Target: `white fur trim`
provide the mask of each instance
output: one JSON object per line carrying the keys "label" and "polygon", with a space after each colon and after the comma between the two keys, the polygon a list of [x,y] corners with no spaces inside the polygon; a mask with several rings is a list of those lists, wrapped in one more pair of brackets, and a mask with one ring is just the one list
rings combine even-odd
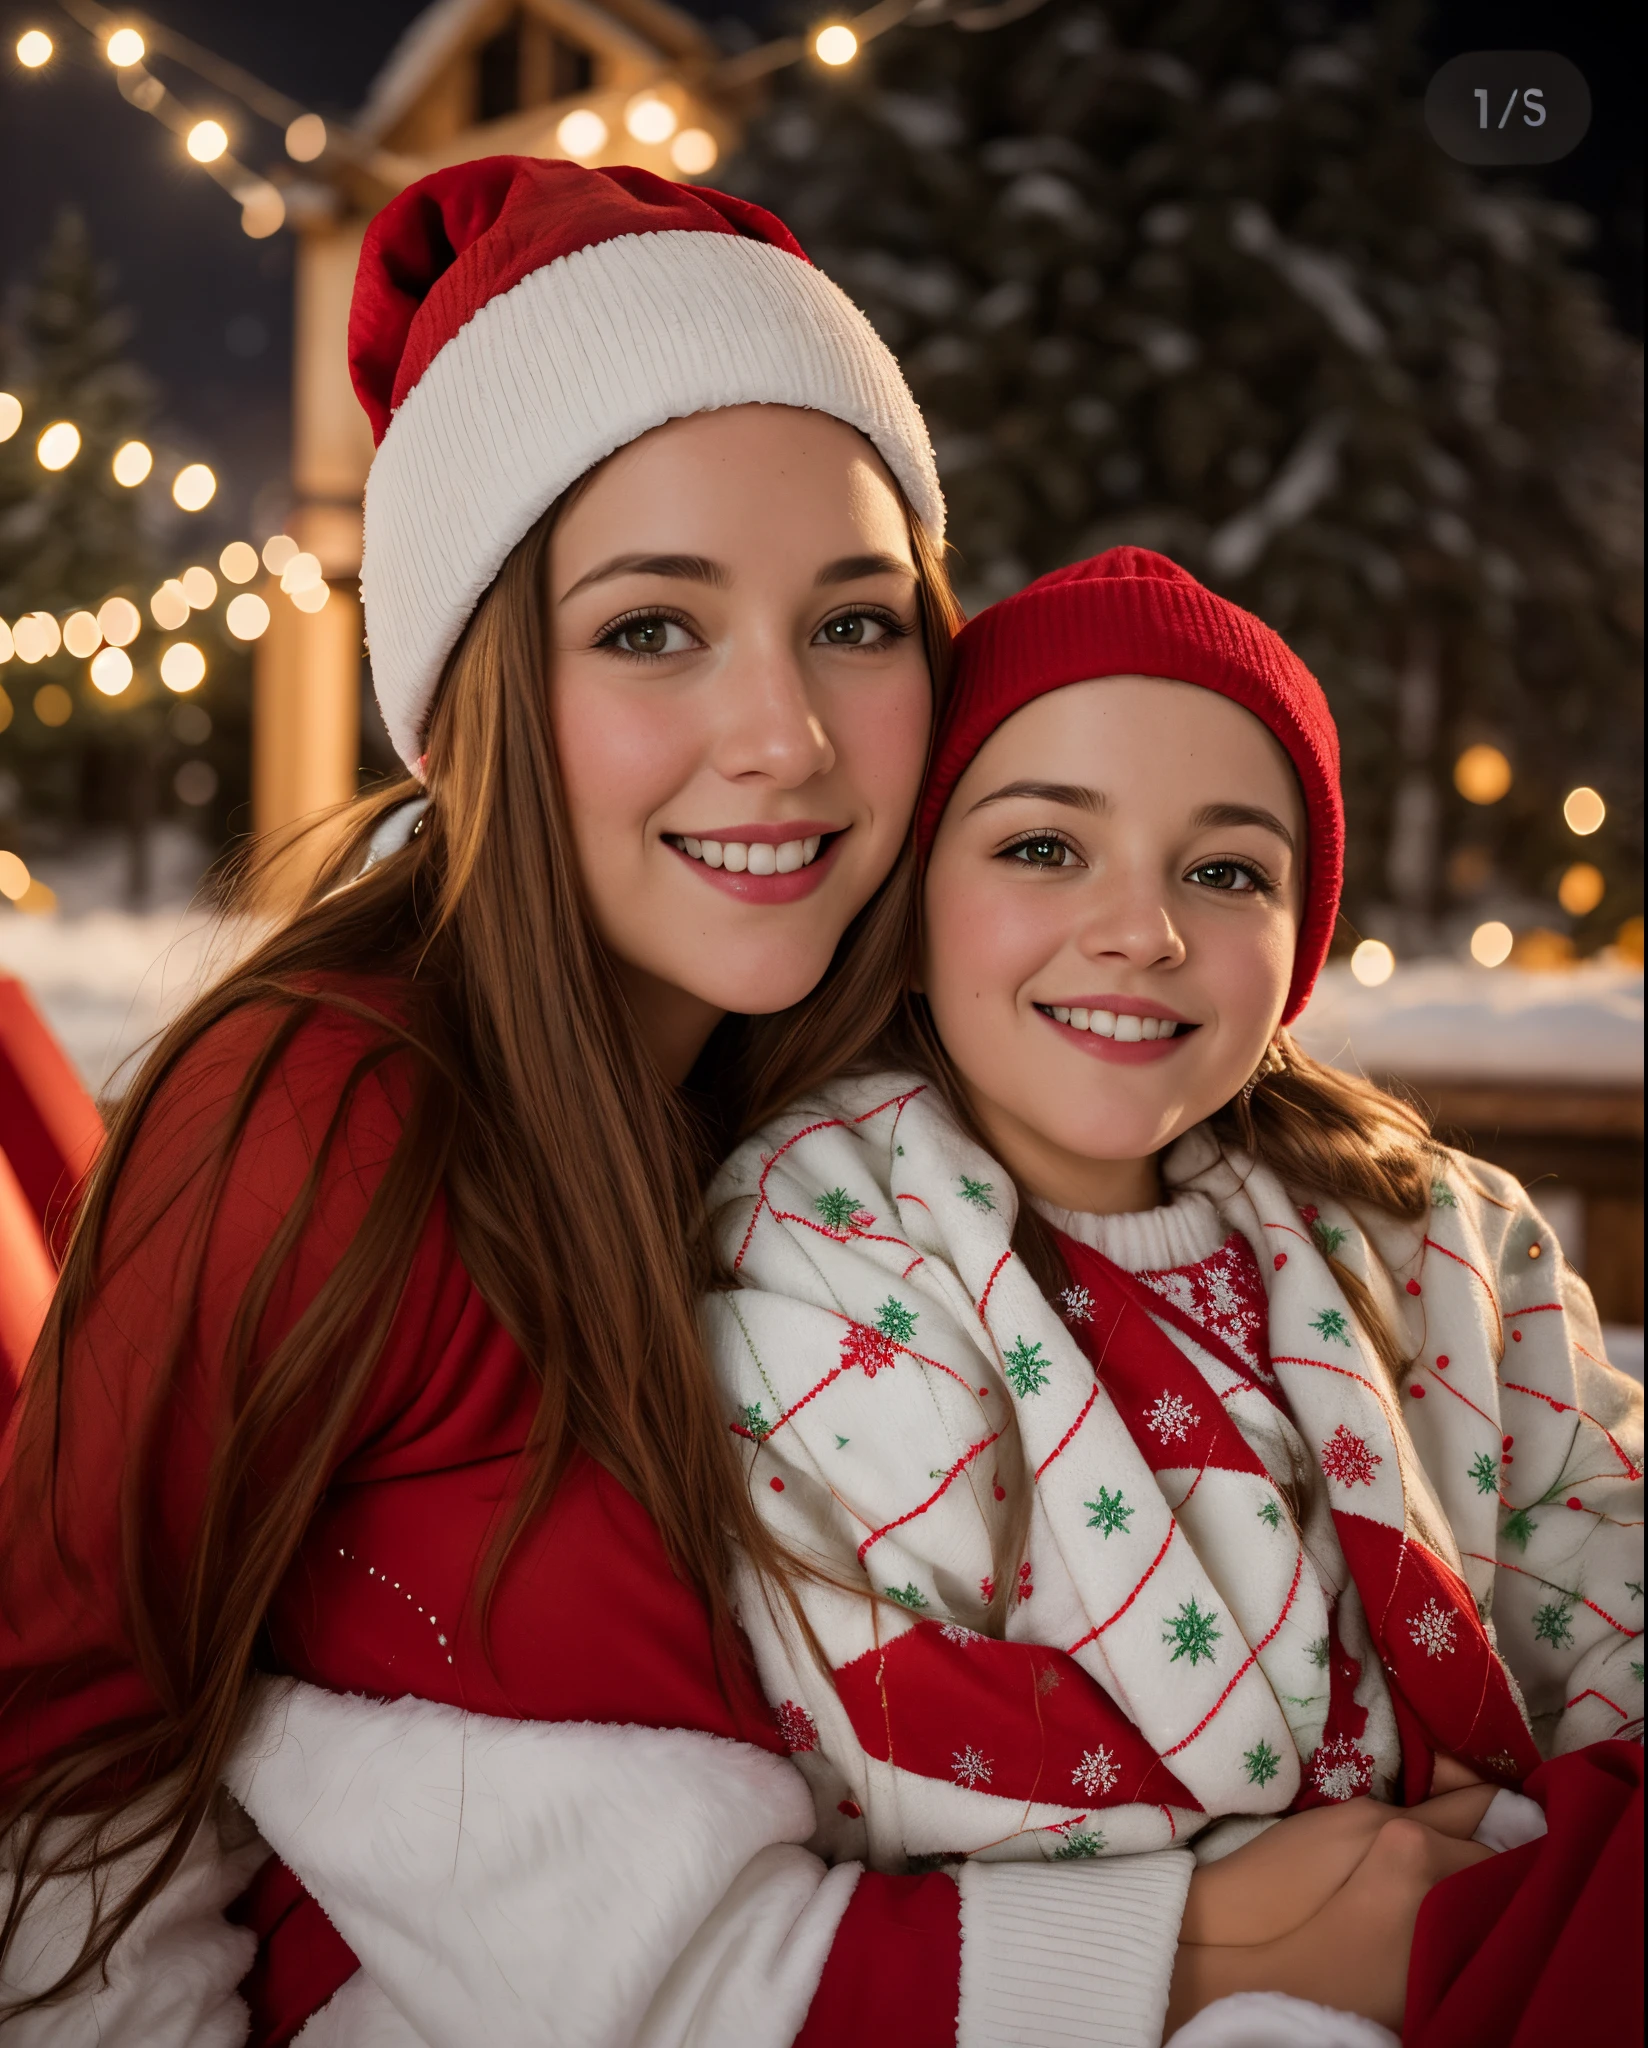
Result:
{"label": "white fur trim", "polygon": [[[859,1871],[848,1866],[831,1873],[798,1846],[814,1828],[811,1798],[793,1765],[758,1749],[693,1731],[501,1721],[415,1700],[378,1704],[284,1681],[266,1681],[253,1725],[226,1779],[350,1945],[387,2003],[416,2032],[381,2035],[383,2048],[474,2048],[685,2048],[686,2042],[737,2041],[741,2048],[787,2048],[802,2023]],[[320,2031],[312,2048],[344,2036]]]}
{"label": "white fur trim", "polygon": [[364,1970],[359,1970],[310,2019],[295,2038],[294,2048],[428,2048],[427,2042],[397,2010]]}
{"label": "white fur trim", "polygon": [[730,234],[673,231],[612,239],[554,261],[487,303],[438,353],[392,418],[371,470],[366,491],[362,584],[375,685],[388,732],[403,760],[415,770],[424,720],[442,667],[476,603],[511,549],[560,493],[607,455],[668,420],[751,402],[819,410],[860,429],[877,448],[933,541],[943,541],[944,505],[927,430],[895,360],[858,308],[823,273],[779,248]]}
{"label": "white fur trim", "polygon": [[1276,1993],[1241,1993],[1214,2002],[1171,2036],[1172,2048],[1400,2048],[1399,2036],[1371,2019]]}
{"label": "white fur trim", "polygon": [[960,1869],[962,1952],[957,2048],[1002,2048],[1005,2043],[1034,2043],[1036,2048],[1159,2048],[1183,1909],[1195,1863],[1186,1851],[1168,1851],[1067,1865],[1023,1865],[970,1862]]}
{"label": "white fur trim", "polygon": [[[64,2001],[10,2021],[4,2031],[6,2048],[144,2048],[239,2048],[248,2031],[249,2016],[236,1988],[255,1956],[256,1936],[224,1921],[224,1908],[240,1893],[268,1852],[254,1837],[226,1849],[213,1819],[198,1831],[174,1877],[142,1912],[111,1954],[106,1981],[96,1975]],[[61,1879],[47,1885],[22,1918],[0,1982],[0,2007],[45,1989],[69,1966],[79,1949],[88,1923],[89,1889],[83,1880]],[[107,1902],[116,1904],[151,1865],[155,1851],[133,1852],[111,1866]],[[7,1844],[0,1844],[0,1879],[9,1882],[12,1866]],[[47,1848],[63,1836],[60,1828],[47,1836]],[[129,1817],[141,1825],[143,1809]]]}
{"label": "white fur trim", "polygon": [[1535,1800],[1507,1788],[1500,1788],[1490,1802],[1473,1836],[1474,1840],[1497,1852],[1502,1852],[1544,1838],[1548,1831],[1548,1823],[1544,1810]]}

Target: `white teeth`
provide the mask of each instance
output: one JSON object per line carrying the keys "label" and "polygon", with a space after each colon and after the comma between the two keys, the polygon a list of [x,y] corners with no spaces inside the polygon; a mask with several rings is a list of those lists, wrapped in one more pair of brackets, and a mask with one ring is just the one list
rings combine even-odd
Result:
{"label": "white teeth", "polygon": [[1055,1020],[1063,1024],[1070,1024],[1072,1014],[1069,1008],[1064,1006],[1052,1006],[1052,1014]]}
{"label": "white teeth", "polygon": [[795,840],[781,843],[775,850],[775,871],[783,875],[797,871],[803,866],[805,857],[803,841]]}
{"label": "white teeth", "polygon": [[1097,1035],[1113,1039],[1116,1029],[1116,1014],[1105,1010],[1096,1010],[1091,1013],[1090,1030]]}
{"label": "white teeth", "polygon": [[758,877],[793,873],[810,864],[818,857],[824,835],[811,835],[778,843],[723,841],[682,834],[669,835],[673,842],[691,858],[701,860],[708,866],[736,873],[748,872]]}
{"label": "white teeth", "polygon": [[1070,1010],[1068,1020],[1073,1029],[1086,1030],[1089,1025],[1089,1013],[1086,1009],[1077,1007]]}
{"label": "white teeth", "polygon": [[749,845],[747,857],[748,872],[759,877],[774,874],[777,869],[777,848],[771,844],[758,842]]}
{"label": "white teeth", "polygon": [[1117,1013],[1108,1010],[1058,1005],[1040,1005],[1054,1021],[1107,1038],[1131,1043],[1173,1038],[1181,1026],[1174,1020]]}
{"label": "white teeth", "polygon": [[817,857],[821,842],[821,835],[809,835],[804,842],[803,865],[810,864]]}
{"label": "white teeth", "polygon": [[1144,1041],[1154,1042],[1158,1036],[1159,1020],[1152,1017],[1145,1017],[1140,1019],[1141,1036]]}
{"label": "white teeth", "polygon": [[701,841],[702,857],[706,865],[714,869],[722,868],[725,857],[725,849],[721,843],[713,840]]}
{"label": "white teeth", "polygon": [[1173,1037],[1176,1033],[1178,1026],[1176,1021],[1159,1020],[1158,1038],[1167,1039]]}
{"label": "white teeth", "polygon": [[723,864],[726,872],[737,873],[745,872],[749,866],[751,849],[748,844],[736,842],[727,842],[723,850]]}
{"label": "white teeth", "polygon": [[1143,1036],[1142,1021],[1138,1016],[1130,1014],[1118,1014],[1114,1035],[1117,1042],[1140,1042]]}
{"label": "white teeth", "polygon": [[703,857],[703,842],[691,836],[683,836],[682,844],[689,855],[696,859]]}

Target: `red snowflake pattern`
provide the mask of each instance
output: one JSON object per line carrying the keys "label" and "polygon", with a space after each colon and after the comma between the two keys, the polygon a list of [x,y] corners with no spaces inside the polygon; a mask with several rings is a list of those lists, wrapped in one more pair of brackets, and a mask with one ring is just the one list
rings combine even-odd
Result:
{"label": "red snowflake pattern", "polygon": [[1372,1756],[1342,1735],[1320,1745],[1312,1756],[1308,1773],[1309,1781],[1315,1791],[1325,1800],[1341,1802],[1367,1794],[1371,1787],[1373,1764]]}
{"label": "red snowflake pattern", "polygon": [[874,1378],[880,1370],[891,1367],[896,1363],[897,1351],[892,1341],[880,1331],[868,1325],[852,1323],[843,1337],[840,1352],[840,1362],[844,1369],[861,1368],[867,1378]]}
{"label": "red snowflake pattern", "polygon": [[790,1754],[810,1752],[818,1747],[818,1732],[812,1718],[805,1708],[793,1701],[786,1699],[776,1708],[776,1718],[781,1738]]}
{"label": "red snowflake pattern", "polygon": [[1322,1470],[1327,1477],[1348,1488],[1360,1484],[1372,1487],[1375,1467],[1383,1461],[1381,1454],[1371,1451],[1365,1440],[1340,1423],[1323,1447],[1320,1460]]}
{"label": "red snowflake pattern", "polygon": [[1257,1261],[1247,1239],[1234,1232],[1215,1254],[1191,1266],[1140,1273],[1139,1278],[1149,1288],[1225,1342],[1252,1372],[1268,1383],[1275,1384],[1267,1353],[1268,1303]]}
{"label": "red snowflake pattern", "polygon": [[1027,1559],[1018,1566],[1016,1596],[1019,1604],[1026,1602],[1032,1597],[1034,1589],[1032,1579],[1032,1565]]}

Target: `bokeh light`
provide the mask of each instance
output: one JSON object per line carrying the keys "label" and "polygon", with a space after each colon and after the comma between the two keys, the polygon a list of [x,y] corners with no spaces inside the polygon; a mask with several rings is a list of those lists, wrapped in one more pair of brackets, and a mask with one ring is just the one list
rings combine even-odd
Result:
{"label": "bokeh light", "polygon": [[821,62],[833,67],[843,66],[853,61],[859,49],[858,38],[850,28],[840,24],[825,26],[818,32],[814,41],[814,51]]}
{"label": "bokeh light", "polygon": [[675,137],[669,149],[672,165],[685,176],[698,177],[712,169],[718,159],[719,149],[714,137],[703,128],[687,128]]}
{"label": "bokeh light", "polygon": [[1390,980],[1397,962],[1393,951],[1386,943],[1368,938],[1358,944],[1351,956],[1350,964],[1352,975],[1364,987],[1377,987]]}
{"label": "bokeh light", "polygon": [[678,117],[674,108],[655,94],[643,92],[631,100],[626,107],[624,117],[626,129],[634,139],[646,144],[663,144],[674,134],[678,125]]}
{"label": "bokeh light", "polygon": [[190,747],[203,745],[210,737],[213,729],[210,714],[198,703],[181,701],[172,708],[167,720],[169,730],[180,743]]}
{"label": "bokeh light", "polygon": [[555,131],[556,143],[569,157],[582,161],[592,157],[605,146],[609,133],[606,122],[591,108],[576,108],[562,118]]}
{"label": "bokeh light", "polygon": [[280,575],[300,550],[296,540],[283,532],[272,536],[266,541],[262,550],[262,559],[265,567],[273,574]]}
{"label": "bokeh light", "polygon": [[1568,867],[1561,877],[1558,888],[1558,898],[1564,910],[1574,917],[1584,917],[1597,908],[1606,893],[1606,880],[1600,869],[1588,862],[1579,862]]}
{"label": "bokeh light", "polygon": [[291,596],[322,581],[322,566],[317,556],[310,552],[300,551],[290,556],[280,573],[281,589]]}
{"label": "bokeh light", "polygon": [[116,647],[128,646],[138,636],[142,623],[141,614],[135,604],[125,597],[116,596],[109,599],[100,607],[97,618],[104,640]]}
{"label": "bokeh light", "polygon": [[121,648],[104,647],[90,665],[89,675],[94,687],[107,697],[117,697],[131,684],[134,671],[130,657]]}
{"label": "bokeh light", "polygon": [[22,897],[29,888],[31,878],[26,864],[16,853],[9,850],[0,850],[0,895],[15,903]]}
{"label": "bokeh light", "polygon": [[1455,785],[1460,795],[1473,804],[1485,806],[1499,802],[1509,790],[1513,779],[1511,766],[1506,756],[1499,748],[1484,743],[1467,747],[1456,760],[1454,771]]}
{"label": "bokeh light", "polygon": [[155,624],[165,631],[175,631],[187,621],[191,608],[181,583],[176,579],[169,579],[150,596],[149,609]]}
{"label": "bokeh light", "polygon": [[15,646],[11,630],[4,618],[0,618],[0,666],[14,658]]}
{"label": "bokeh light", "polygon": [[325,151],[328,139],[325,123],[320,115],[310,112],[297,117],[286,127],[284,141],[287,155],[295,162],[308,163],[317,160]]}
{"label": "bokeh light", "polygon": [[65,622],[62,629],[63,645],[71,655],[84,660],[95,654],[103,639],[101,628],[95,615],[85,610],[74,612]]}
{"label": "bokeh light", "polygon": [[301,612],[308,614],[317,613],[325,607],[331,595],[330,587],[322,581],[307,585],[291,594],[291,602]]}
{"label": "bokeh light", "polygon": [[204,462],[188,465],[179,472],[173,482],[172,495],[179,507],[187,512],[199,512],[210,502],[216,491],[217,485],[214,472]]}
{"label": "bokeh light", "polygon": [[181,763],[173,779],[173,788],[180,801],[192,807],[198,807],[210,803],[217,793],[219,781],[216,769],[208,762],[197,759]]}
{"label": "bokeh light", "polygon": [[197,611],[208,609],[215,601],[218,588],[216,580],[210,570],[201,565],[192,565],[184,570],[179,580],[185,596],[191,608]]}
{"label": "bokeh light", "polygon": [[81,436],[78,427],[70,421],[59,421],[50,425],[42,432],[37,443],[37,457],[42,467],[51,472],[62,471],[76,458],[81,446]]}
{"label": "bokeh light", "polygon": [[254,179],[235,185],[234,195],[241,204],[241,229],[251,239],[266,239],[279,231],[286,221],[286,202],[278,187],[266,180]]}
{"label": "bokeh light", "polygon": [[225,546],[219,557],[219,570],[226,580],[236,585],[245,584],[255,577],[260,566],[257,551],[244,541],[234,541]]}
{"label": "bokeh light", "polygon": [[1501,921],[1494,920],[1482,923],[1473,931],[1470,942],[1471,957],[1478,964],[1487,968],[1498,968],[1509,958],[1514,942],[1514,936],[1509,926]]}
{"label": "bokeh light", "polygon": [[191,642],[179,641],[168,646],[161,657],[160,666],[161,679],[168,689],[180,694],[192,690],[200,684],[206,673],[206,662],[201,650]]}
{"label": "bokeh light", "polygon": [[48,62],[53,54],[53,43],[49,35],[39,30],[29,30],[17,40],[16,53],[18,60],[25,68],[38,69]]}
{"label": "bokeh light", "polygon": [[230,633],[242,642],[259,639],[267,629],[270,622],[269,607],[262,597],[250,592],[243,592],[231,600],[226,608],[225,623]]}
{"label": "bokeh light", "polygon": [[203,164],[215,162],[225,154],[228,144],[227,130],[218,121],[208,118],[195,123],[188,132],[185,143],[188,154],[196,161]]}
{"label": "bokeh light", "polygon": [[73,715],[73,699],[68,690],[54,681],[44,685],[34,694],[33,707],[36,716],[41,723],[51,728],[61,727]]}
{"label": "bokeh light", "polygon": [[12,630],[16,654],[26,664],[33,664],[56,655],[62,643],[61,630],[55,617],[48,612],[36,611],[17,620]]}
{"label": "bokeh light", "polygon": [[8,391],[0,391],[0,443],[4,443],[16,433],[23,416],[23,408],[16,396]]}
{"label": "bokeh light", "polygon": [[1563,804],[1563,816],[1570,830],[1578,836],[1588,836],[1599,830],[1606,817],[1606,805],[1598,792],[1587,786],[1581,786],[1569,792]]}
{"label": "bokeh light", "polygon": [[115,31],[109,36],[105,44],[105,53],[109,62],[119,68],[127,68],[142,61],[146,50],[144,39],[134,28],[122,28]]}
{"label": "bokeh light", "polygon": [[112,457],[111,470],[116,482],[125,488],[135,488],[147,478],[153,467],[152,451],[143,441],[133,439],[122,444]]}

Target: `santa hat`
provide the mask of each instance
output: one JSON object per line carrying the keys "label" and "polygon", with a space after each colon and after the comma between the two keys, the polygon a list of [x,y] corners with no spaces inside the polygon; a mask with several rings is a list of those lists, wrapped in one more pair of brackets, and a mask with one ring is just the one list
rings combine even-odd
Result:
{"label": "santa hat", "polygon": [[1283,640],[1261,620],[1211,591],[1169,559],[1143,548],[1120,547],[1049,574],[973,618],[957,639],[954,676],[919,814],[917,839],[924,860],[954,788],[986,740],[1006,719],[1039,696],[1073,683],[1116,675],[1162,677],[1202,686],[1236,702],[1262,721],[1287,752],[1299,780],[1306,814],[1305,903],[1283,1023],[1291,1022],[1302,1010],[1328,951],[1338,909],[1342,879],[1344,828],[1337,731],[1321,685]]}
{"label": "santa hat", "polygon": [[350,315],[351,374],[378,443],[366,490],[362,585],[374,682],[389,734],[404,761],[416,765],[437,680],[474,607],[513,547],[562,491],[610,453],[669,419],[753,402],[820,410],[859,429],[878,450],[930,538],[942,542],[944,511],[930,440],[895,360],[856,307],[808,261],[782,222],[754,204],[698,186],[678,185],[639,168],[588,169],[570,162],[501,155],[439,171],[410,185],[367,228]]}

